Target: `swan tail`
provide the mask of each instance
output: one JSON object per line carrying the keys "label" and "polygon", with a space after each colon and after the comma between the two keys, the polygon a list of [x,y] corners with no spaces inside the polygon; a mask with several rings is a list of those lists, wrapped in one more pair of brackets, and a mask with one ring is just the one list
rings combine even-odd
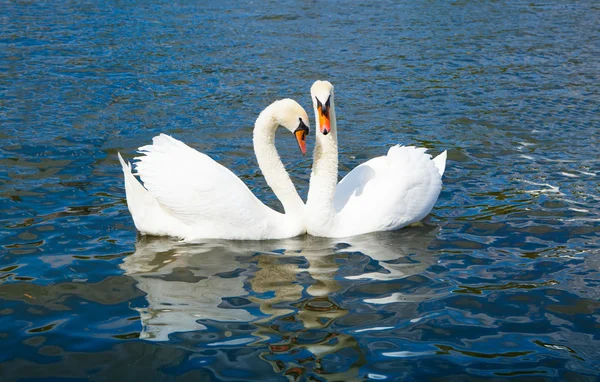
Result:
{"label": "swan tail", "polygon": [[441,176],[444,174],[445,170],[447,155],[447,151],[444,151],[433,159],[434,164],[438,170]]}
{"label": "swan tail", "polygon": [[144,195],[148,193],[148,192],[133,175],[132,170],[130,163],[125,162],[119,151],[118,153],[118,157],[121,164],[124,175],[125,188],[126,194],[127,204],[133,216],[133,211],[131,211],[137,205],[137,201],[146,197],[151,197],[151,195]]}
{"label": "swan tail", "polygon": [[127,204],[135,225],[138,230],[143,234],[149,234],[160,235],[165,233],[158,230],[153,226],[155,221],[161,221],[155,215],[162,212],[161,206],[151,193],[136,179],[132,171],[132,165],[124,160],[119,152],[118,157],[121,164],[124,175],[124,180]]}

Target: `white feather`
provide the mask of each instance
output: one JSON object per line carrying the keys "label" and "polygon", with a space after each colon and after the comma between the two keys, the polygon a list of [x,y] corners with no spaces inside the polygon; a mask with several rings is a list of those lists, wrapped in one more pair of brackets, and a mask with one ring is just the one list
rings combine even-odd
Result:
{"label": "white feather", "polygon": [[[391,147],[386,155],[372,159],[358,166],[344,177],[337,185],[338,148],[333,87],[328,81],[316,81],[311,90],[317,124],[315,154],[306,209],[307,232],[313,235],[331,237],[347,237],[371,232],[395,230],[423,219],[432,209],[440,193],[442,184],[441,178],[445,169],[446,151],[432,160],[425,148],[395,146]],[[319,121],[329,119],[330,131],[322,130]],[[329,105],[328,115],[321,115],[322,105],[328,100]]]}
{"label": "white feather", "polygon": [[139,148],[141,156],[137,157],[136,170],[144,186],[132,174],[130,165],[126,164],[119,155],[125,177],[125,186],[128,206],[137,229],[143,234],[173,236],[191,240],[208,238],[219,239],[244,239],[253,240],[287,238],[299,235],[305,232],[303,217],[304,206],[293,185],[276,151],[273,140],[275,131],[280,124],[292,132],[298,127],[299,119],[305,125],[309,123],[306,113],[298,103],[288,98],[273,103],[262,112],[255,124],[254,135],[255,152],[260,166],[267,181],[284,206],[286,215],[273,210],[256,198],[248,188],[235,174],[206,155],[195,150],[184,143],[164,134],[155,137],[152,144]]}
{"label": "white feather", "polygon": [[187,233],[179,236],[199,238],[204,237],[217,238],[226,235],[232,238],[242,239],[267,236],[271,227],[269,223],[277,219],[279,214],[266,206],[256,198],[244,183],[233,173],[206,155],[169,136],[163,134],[153,139],[153,144],[139,149],[145,155],[138,157],[136,169],[145,186],[161,205],[167,208],[181,223],[185,224]]}
{"label": "white feather", "polygon": [[442,183],[437,167],[423,148],[394,146],[389,149],[387,156],[374,158],[358,166],[344,177],[337,186],[334,198],[334,205],[337,215],[335,236],[349,236],[368,232],[394,230],[421,220],[432,208],[440,192]]}

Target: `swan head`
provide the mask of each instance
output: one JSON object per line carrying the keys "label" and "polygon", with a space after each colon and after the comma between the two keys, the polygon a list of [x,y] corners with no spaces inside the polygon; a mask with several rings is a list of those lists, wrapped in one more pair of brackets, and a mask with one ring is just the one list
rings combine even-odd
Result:
{"label": "swan head", "polygon": [[274,103],[275,109],[275,118],[278,124],[294,134],[300,149],[304,156],[306,153],[306,136],[309,135],[309,128],[310,124],[308,116],[303,107],[295,101],[291,99],[282,99]]}
{"label": "swan head", "polygon": [[311,88],[311,96],[316,117],[317,115],[317,129],[324,135],[330,134],[331,129],[331,108],[333,104],[334,92],[334,87],[329,81],[321,81],[319,80],[314,83]]}

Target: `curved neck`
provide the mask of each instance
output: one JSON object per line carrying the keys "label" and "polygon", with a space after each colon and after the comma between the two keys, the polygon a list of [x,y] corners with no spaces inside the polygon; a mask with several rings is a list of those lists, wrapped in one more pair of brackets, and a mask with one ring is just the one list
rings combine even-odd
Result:
{"label": "curved neck", "polygon": [[[310,180],[309,191],[306,205],[310,215],[315,216],[319,215],[323,217],[323,224],[328,224],[335,214],[333,202],[338,181],[338,153],[337,126],[334,103],[332,99],[330,107],[330,122],[331,130],[329,134],[324,135],[319,131],[321,126],[317,126],[316,137],[316,142],[314,151],[313,164]],[[315,106],[315,119],[319,122],[319,116],[317,108]]]}
{"label": "curved neck", "polygon": [[275,132],[279,125],[274,115],[274,111],[272,107],[267,107],[259,116],[256,120],[253,135],[253,142],[255,154],[260,169],[267,183],[273,191],[282,204],[286,214],[303,215],[304,204],[288,174],[277,152],[275,145]]}

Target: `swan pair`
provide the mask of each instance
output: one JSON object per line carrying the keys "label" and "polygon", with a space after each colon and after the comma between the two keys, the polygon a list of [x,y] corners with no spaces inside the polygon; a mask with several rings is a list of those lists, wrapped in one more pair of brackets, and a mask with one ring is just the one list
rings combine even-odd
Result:
{"label": "swan pair", "polygon": [[153,143],[138,149],[143,155],[137,158],[137,173],[143,182],[144,186],[134,177],[131,166],[119,156],[125,178],[125,187],[128,206],[136,227],[142,234],[175,236],[188,240],[214,238],[248,240],[279,239],[297,236],[307,232],[312,235],[327,237],[347,237],[375,231],[395,230],[423,219],[432,209],[440,193],[446,158],[445,151],[432,160],[424,148],[395,146],[390,148],[386,156],[377,157],[358,166],[338,183],[338,147],[333,85],[326,81],[317,81],[312,85],[311,94],[316,120],[316,141],[313,166],[306,206],[299,196],[276,150],[274,142],[276,129],[281,125],[294,134],[302,153],[306,153],[306,137],[309,132],[309,119],[305,110],[294,100],[285,99],[274,102],[261,112],[255,123],[253,141],[256,158],[265,179],[283,206],[285,213],[280,213],[264,205],[235,174],[206,155],[163,133],[153,139]]}

